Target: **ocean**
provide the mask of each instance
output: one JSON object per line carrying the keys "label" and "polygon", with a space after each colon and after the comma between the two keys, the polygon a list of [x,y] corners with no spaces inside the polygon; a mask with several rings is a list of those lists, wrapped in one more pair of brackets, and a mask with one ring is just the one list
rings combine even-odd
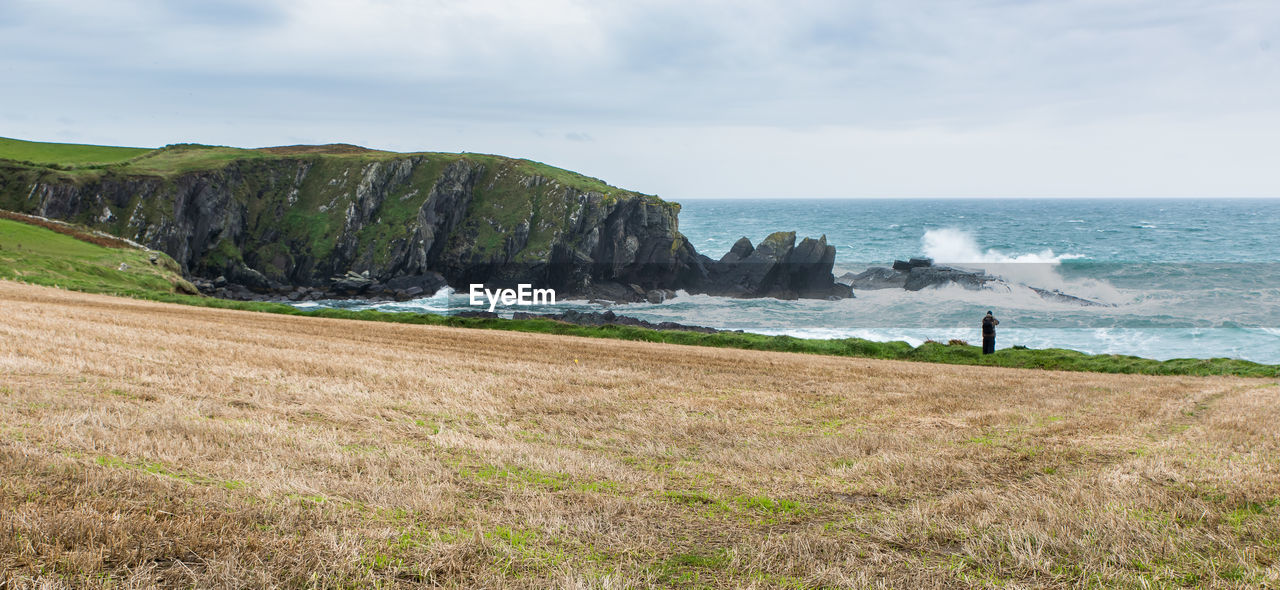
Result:
{"label": "ocean", "polygon": [[[1085,352],[1134,355],[1157,359],[1229,357],[1268,363],[1280,362],[1280,199],[1001,199],[695,200],[681,200],[680,228],[699,252],[717,259],[743,235],[757,243],[772,231],[796,231],[798,237],[824,235],[837,250],[835,276],[912,257],[927,256],[942,264],[984,270],[1008,280],[1008,287],[970,291],[957,286],[911,292],[898,289],[856,291],[855,298],[840,301],[755,299],[747,300],[683,294],[660,304],[611,305],[614,312],[643,319],[808,338],[860,337],[875,340],[904,340],[916,346],[926,340],[980,342],[980,318],[990,309],[1001,321],[996,347],[1066,348]],[[440,293],[434,297],[399,303],[317,302],[324,306],[391,311],[450,313],[468,309],[465,294]],[[1098,307],[1044,300],[1029,287],[1054,290],[1106,304]],[[582,301],[564,301],[530,311],[597,310],[602,307]]]}

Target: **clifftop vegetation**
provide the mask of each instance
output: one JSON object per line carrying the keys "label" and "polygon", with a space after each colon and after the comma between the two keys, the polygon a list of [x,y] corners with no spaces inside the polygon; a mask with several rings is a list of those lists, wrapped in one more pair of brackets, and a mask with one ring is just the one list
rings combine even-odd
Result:
{"label": "clifftop vegetation", "polygon": [[108,170],[125,175],[142,175],[168,177],[203,170],[217,170],[234,161],[332,158],[364,163],[391,160],[412,156],[423,156],[448,162],[466,160],[507,169],[524,176],[544,178],[552,182],[586,192],[591,190],[614,198],[620,194],[643,196],[656,201],[657,197],[624,190],[593,177],[530,160],[488,154],[435,152],[396,152],[372,149],[348,144],[298,145],[257,148],[242,148],[191,143],[177,143],[158,148],[146,148],[39,142],[0,137],[0,160],[9,160],[16,164],[65,172],[71,175],[92,177],[97,172]]}

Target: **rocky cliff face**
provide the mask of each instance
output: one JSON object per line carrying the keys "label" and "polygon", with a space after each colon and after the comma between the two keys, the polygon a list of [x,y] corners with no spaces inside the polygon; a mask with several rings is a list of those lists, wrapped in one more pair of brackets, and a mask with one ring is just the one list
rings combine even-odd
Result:
{"label": "rocky cliff face", "polygon": [[[446,281],[458,288],[475,281],[496,284],[531,283],[570,294],[626,300],[652,297],[652,291],[685,289],[743,296],[809,296],[825,289],[823,276],[813,285],[798,277],[826,269],[827,287],[834,253],[822,240],[773,244],[769,239],[757,251],[784,247],[792,264],[773,264],[760,276],[740,277],[695,252],[678,229],[679,205],[606,185],[600,181],[532,162],[485,155],[360,153],[339,155],[305,152],[240,155],[183,169],[189,158],[210,158],[217,153],[187,152],[180,147],[156,151],[169,167],[156,174],[136,163],[79,170],[63,170],[0,160],[0,208],[77,222],[140,242],[171,255],[191,278],[218,278],[260,292],[287,292],[297,286],[327,288],[342,284],[360,294],[371,287],[430,290]],[[719,278],[728,276],[743,288],[721,289]],[[757,254],[751,266],[770,257]]]}

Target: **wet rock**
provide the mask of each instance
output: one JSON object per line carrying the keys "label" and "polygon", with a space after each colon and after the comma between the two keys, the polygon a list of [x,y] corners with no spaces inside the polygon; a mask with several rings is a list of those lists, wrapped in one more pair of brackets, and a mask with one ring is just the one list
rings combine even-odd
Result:
{"label": "wet rock", "polygon": [[979,289],[1000,279],[979,271],[969,271],[943,266],[929,266],[927,267],[912,267],[907,275],[903,288],[910,291],[917,291],[929,287],[937,287],[949,284],[956,284],[968,289]]}
{"label": "wet rock", "polygon": [[392,291],[403,291],[407,293],[415,289],[417,290],[409,295],[413,297],[424,295],[432,295],[449,284],[444,276],[436,272],[428,271],[418,274],[398,276],[386,280],[385,284],[386,288]]}
{"label": "wet rock", "polygon": [[876,290],[894,288],[903,288],[907,277],[906,273],[886,267],[872,267],[859,274],[847,273],[839,279],[851,286],[853,290]]}
{"label": "wet rock", "polygon": [[834,264],[835,248],[827,244],[825,235],[818,239],[806,238],[796,245],[794,232],[775,232],[754,248],[746,237],[740,238],[723,258],[708,265],[708,277],[703,283],[694,287],[691,292],[733,297],[774,297],[779,299],[849,297],[852,293],[848,286],[836,283],[831,271]]}

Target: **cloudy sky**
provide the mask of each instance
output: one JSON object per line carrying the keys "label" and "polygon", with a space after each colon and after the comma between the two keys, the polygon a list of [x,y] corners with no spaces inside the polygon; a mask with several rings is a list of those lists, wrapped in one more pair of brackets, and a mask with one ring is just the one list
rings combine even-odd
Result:
{"label": "cloudy sky", "polygon": [[615,185],[671,197],[1156,196],[1280,196],[1280,3],[1273,0],[670,1],[484,0],[221,0],[186,3],[160,0],[0,0],[0,68],[7,83],[0,97],[0,136],[39,140],[151,146],[188,142],[245,146],[343,142],[399,151],[474,151],[530,158],[600,177]]}

